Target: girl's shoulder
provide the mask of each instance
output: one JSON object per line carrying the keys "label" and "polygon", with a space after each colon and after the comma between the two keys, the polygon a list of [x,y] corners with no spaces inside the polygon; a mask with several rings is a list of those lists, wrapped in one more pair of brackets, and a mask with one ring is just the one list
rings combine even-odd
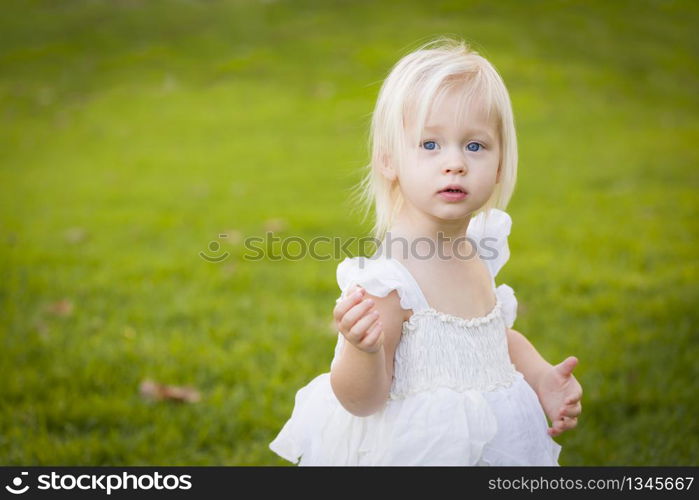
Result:
{"label": "girl's shoulder", "polygon": [[400,306],[406,310],[420,310],[427,307],[421,292],[406,273],[400,264],[393,259],[384,255],[378,254],[371,257],[348,257],[338,264],[336,274],[338,285],[342,293],[337,302],[343,299],[356,284],[362,287],[370,294],[379,297],[386,297],[392,290],[396,290],[400,299]]}

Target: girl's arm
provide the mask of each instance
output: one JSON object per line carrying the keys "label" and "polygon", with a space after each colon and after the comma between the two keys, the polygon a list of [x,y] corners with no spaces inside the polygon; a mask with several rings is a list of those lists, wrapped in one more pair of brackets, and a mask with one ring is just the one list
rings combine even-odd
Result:
{"label": "girl's arm", "polygon": [[567,430],[574,428],[577,424],[581,409],[582,388],[572,372],[578,362],[576,357],[570,356],[557,365],[551,365],[539,354],[531,343],[519,332],[508,328],[507,332],[508,346],[510,357],[517,370],[523,374],[525,379],[536,393],[541,405],[551,422],[551,426],[548,430],[549,435],[556,436]]}
{"label": "girl's arm", "polygon": [[331,386],[336,397],[347,411],[357,416],[369,416],[382,408],[388,398],[393,376],[393,357],[401,334],[405,311],[400,306],[400,299],[395,289],[385,297],[379,297],[364,293],[364,297],[354,298],[351,295],[336,305],[335,320],[340,319],[352,307],[365,299],[373,299],[374,307],[378,311],[383,331],[379,349],[371,352],[360,349],[346,339],[339,357],[332,366],[330,378]]}
{"label": "girl's arm", "polygon": [[508,328],[507,333],[508,348],[511,360],[515,365],[518,371],[522,373],[529,384],[538,394],[538,388],[540,379],[543,374],[552,368],[552,365],[545,360],[523,334],[515,330]]}

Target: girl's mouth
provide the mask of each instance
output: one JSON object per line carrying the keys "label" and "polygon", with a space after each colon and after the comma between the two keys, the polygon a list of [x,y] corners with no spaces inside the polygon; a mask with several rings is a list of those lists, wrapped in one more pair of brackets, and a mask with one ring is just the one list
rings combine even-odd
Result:
{"label": "girl's mouth", "polygon": [[467,197],[467,193],[461,189],[453,188],[451,189],[447,188],[437,193],[443,199],[447,201],[454,202],[461,201]]}
{"label": "girl's mouth", "polygon": [[467,194],[463,192],[457,191],[443,191],[439,193],[439,196],[448,201],[460,201],[466,198]]}

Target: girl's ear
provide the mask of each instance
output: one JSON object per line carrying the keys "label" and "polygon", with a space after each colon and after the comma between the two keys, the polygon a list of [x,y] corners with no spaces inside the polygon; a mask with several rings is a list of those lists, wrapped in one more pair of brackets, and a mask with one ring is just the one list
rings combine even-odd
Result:
{"label": "girl's ear", "polygon": [[381,163],[379,167],[381,172],[387,180],[393,181],[397,178],[397,174],[387,154],[381,154]]}

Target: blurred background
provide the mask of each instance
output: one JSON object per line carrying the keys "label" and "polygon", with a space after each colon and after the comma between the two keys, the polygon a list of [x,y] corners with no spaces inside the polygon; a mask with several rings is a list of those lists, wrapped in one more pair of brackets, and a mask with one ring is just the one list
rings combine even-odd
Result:
{"label": "blurred background", "polygon": [[513,287],[520,303],[515,328],[525,334],[551,364],[573,354],[581,360],[574,373],[583,386],[583,412],[577,428],[555,438],[563,446],[560,465],[699,465],[699,358],[697,237],[699,37],[699,5],[689,1],[422,1],[4,1],[0,26],[0,464],[9,465],[288,465],[266,447],[292,412],[295,391],[329,368],[336,339],[331,312],[339,293],[335,271],[343,257],[247,260],[246,237],[367,237],[372,223],[350,204],[351,191],[369,157],[366,144],[371,114],[382,80],[400,56],[440,34],[463,38],[497,67],[511,92],[520,148],[518,183],[508,210],[512,218],[511,258],[496,279]]}

